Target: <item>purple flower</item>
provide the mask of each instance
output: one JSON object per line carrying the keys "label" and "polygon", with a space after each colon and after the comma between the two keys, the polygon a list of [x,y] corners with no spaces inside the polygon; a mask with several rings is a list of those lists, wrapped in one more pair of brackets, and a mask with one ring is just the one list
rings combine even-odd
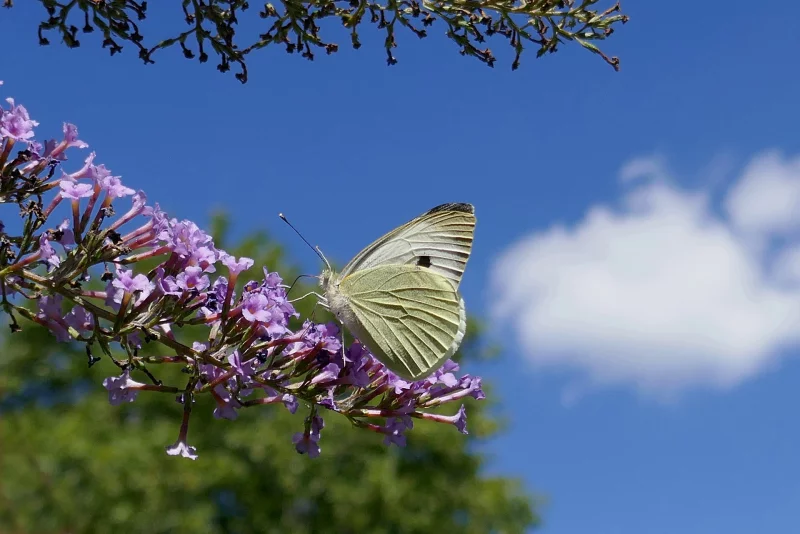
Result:
{"label": "purple flower", "polygon": [[258,324],[258,335],[265,335],[272,339],[285,333],[289,330],[285,327],[289,318],[281,308],[280,304],[277,304],[272,300],[268,290],[266,295],[262,290],[252,291],[244,296],[241,308],[242,316],[248,321]]}
{"label": "purple flower", "polygon": [[270,304],[266,296],[260,293],[249,293],[244,299],[242,310],[242,314],[245,319],[250,322],[268,322],[272,319],[272,315],[268,308]]}
{"label": "purple flower", "polygon": [[210,286],[210,282],[208,276],[204,274],[200,267],[189,266],[175,277],[177,287],[184,291],[198,290],[198,292],[203,291]]}
{"label": "purple flower", "polygon": [[448,416],[439,414],[424,412],[420,415],[423,419],[452,424],[457,428],[457,430],[463,434],[469,434],[466,428],[467,418],[465,406],[462,404],[456,414],[452,416]]}
{"label": "purple flower", "polygon": [[318,444],[318,438],[314,439],[311,435],[299,432],[293,435],[292,441],[295,445],[296,451],[300,454],[308,454],[309,458],[315,458],[319,456],[321,452],[321,449]]}
{"label": "purple flower", "polygon": [[108,390],[109,396],[109,402],[112,406],[116,406],[126,402],[133,402],[136,398],[138,394],[138,388],[145,385],[135,381],[130,378],[130,370],[126,369],[119,377],[108,377],[103,382],[103,386]]}
{"label": "purple flower", "polygon": [[63,125],[64,143],[66,144],[65,148],[71,148],[73,147],[81,149],[86,148],[89,146],[88,144],[78,138],[78,130],[76,125],[70,123],[64,122]]}
{"label": "purple flower", "polygon": [[241,408],[241,404],[234,398],[229,396],[228,398],[221,399],[217,399],[217,405],[213,412],[214,417],[220,419],[234,420],[238,418],[238,414],[237,410]]}
{"label": "purple flower", "polygon": [[177,254],[185,258],[190,258],[198,248],[204,246],[209,246],[213,244],[210,236],[204,232],[194,223],[188,220],[180,221],[172,219],[167,227],[160,233],[159,238],[165,241],[170,248]]}
{"label": "purple flower", "polygon": [[385,432],[384,444],[388,446],[392,444],[402,447],[406,447],[406,437],[403,433],[408,429],[413,429],[413,420],[407,414],[399,417],[388,417],[383,431]]}
{"label": "purple flower", "polygon": [[111,171],[103,164],[97,165],[89,165],[85,177],[92,179],[95,184],[100,186],[101,189],[106,189],[104,182],[109,178],[111,178]]}
{"label": "purple flower", "polygon": [[229,269],[231,276],[235,277],[245,270],[249,269],[254,264],[254,260],[246,257],[243,257],[237,260],[234,256],[227,254],[223,254],[221,258],[222,263]]}
{"label": "purple flower", "polygon": [[111,171],[104,164],[98,165],[94,165],[93,162],[96,156],[96,152],[91,152],[84,161],[84,165],[78,170],[68,175],[70,178],[77,179],[87,178],[92,180],[94,184],[102,188],[102,184],[103,180],[111,176]]}
{"label": "purple flower", "polygon": [[228,361],[232,368],[240,377],[247,378],[253,376],[256,372],[255,366],[257,365],[257,361],[254,357],[245,362],[241,362],[241,353],[236,349],[232,354],[228,356]]}
{"label": "purple flower", "polygon": [[35,160],[49,159],[51,158],[59,161],[63,161],[67,158],[61,153],[53,154],[58,145],[55,139],[45,140],[44,146],[43,144],[34,140],[29,141],[28,149],[30,150]]}
{"label": "purple flower", "polygon": [[201,354],[207,350],[208,346],[209,345],[199,342],[196,341],[192,343],[192,349],[196,352],[201,353]]}
{"label": "purple flower", "polygon": [[331,382],[337,380],[341,369],[336,363],[330,363],[324,367],[322,371],[312,378],[310,384],[318,384],[326,382]]}
{"label": "purple flower", "polygon": [[39,259],[46,262],[53,267],[59,267],[61,260],[47,239],[46,234],[42,234],[39,240]]}
{"label": "purple flower", "polygon": [[130,293],[139,292],[134,305],[138,305],[146,299],[152,292],[155,288],[155,284],[150,281],[145,275],[141,274],[132,276],[133,270],[118,268],[115,278],[106,287],[107,295],[106,304],[110,306],[114,303],[121,304],[125,293]]}
{"label": "purple flower", "polygon": [[280,394],[271,387],[259,384],[255,384],[264,390],[267,394],[266,400],[270,402],[281,401],[289,412],[295,414],[299,405],[295,396],[290,394]]}
{"label": "purple flower", "polygon": [[200,267],[204,272],[211,273],[215,272],[217,268],[213,265],[218,261],[219,252],[211,246],[200,246],[194,251],[189,260],[189,264]]}
{"label": "purple flower", "polygon": [[[344,381],[349,384],[359,387],[367,387],[372,381],[368,371],[371,366],[372,361],[370,355],[363,355],[354,360],[352,363],[348,363],[345,367],[345,376]],[[352,361],[353,356],[352,345],[348,355]]]}
{"label": "purple flower", "polygon": [[452,360],[447,360],[443,366],[427,379],[432,384],[438,383],[444,385],[447,387],[455,387],[460,382],[453,373],[459,369],[459,365]]}
{"label": "purple flower", "polygon": [[[214,418],[222,418],[230,420],[235,420],[238,416],[238,411],[242,406],[225,387],[226,383],[233,387],[237,386],[235,380],[229,380],[218,384],[213,389],[213,396],[217,404],[213,412]],[[214,365],[208,364],[200,364],[201,379],[202,383],[197,384],[198,389],[204,384],[215,382],[227,372],[225,370]],[[247,376],[247,364],[242,365],[238,358],[238,351],[229,356],[229,362],[237,365],[243,376]],[[205,350],[205,346],[201,344],[194,344],[193,348],[202,352]]]}
{"label": "purple flower", "polygon": [[[159,279],[159,286],[164,293],[168,295],[172,295],[179,296],[183,293],[183,289],[179,287],[174,276],[165,276]],[[159,269],[163,272],[163,267]]]}
{"label": "purple flower", "polygon": [[79,183],[68,177],[64,177],[59,181],[60,195],[63,199],[76,200],[92,196],[93,192],[93,186],[88,183]]}
{"label": "purple flower", "polygon": [[200,314],[206,316],[212,315],[220,311],[227,296],[227,290],[228,286],[227,279],[223,277],[219,277],[213,284],[211,289],[207,294],[207,298],[206,305],[200,309]]}
{"label": "purple flower", "polygon": [[85,310],[82,306],[76,305],[64,318],[66,323],[80,332],[88,332],[93,331],[95,325],[93,315],[89,312]]}
{"label": "purple flower", "polygon": [[265,287],[270,288],[277,288],[281,285],[283,281],[281,276],[276,272],[268,272],[267,268],[264,266],[263,271],[265,279]]}
{"label": "purple flower", "polygon": [[179,438],[173,445],[166,447],[166,451],[168,455],[174,456],[179,455],[185,458],[195,460],[199,457],[196,453],[196,448],[188,445],[185,440]]}
{"label": "purple flower", "polygon": [[45,295],[38,299],[38,304],[39,312],[37,315],[42,318],[49,319],[61,319],[61,313],[63,296],[56,294],[55,295],[49,296]]}
{"label": "purple flower", "polygon": [[325,425],[323,418],[321,416],[315,415],[311,421],[311,426],[310,431],[312,436],[316,436],[316,440],[320,439],[321,431]]}
{"label": "purple flower", "polygon": [[84,165],[78,170],[72,173],[66,175],[64,177],[72,180],[76,180],[82,178],[92,178],[92,173],[91,169],[93,166],[93,161],[97,154],[93,151],[84,159]]}
{"label": "purple flower", "polygon": [[284,394],[280,397],[284,405],[291,414],[297,413],[298,406],[298,402],[295,396],[290,394]]}
{"label": "purple flower", "polygon": [[395,394],[399,396],[412,387],[412,383],[410,383],[402,379],[398,376],[391,372],[389,372],[388,379],[389,386],[393,389]]}
{"label": "purple flower", "polygon": [[142,212],[146,206],[147,197],[144,191],[140,190],[134,194],[132,201],[132,206],[131,210],[137,213]]}
{"label": "purple flower", "polygon": [[69,227],[70,224],[69,219],[64,219],[64,221],[57,227],[56,232],[60,237],[56,241],[66,248],[67,245],[73,245],[75,244],[73,231]]}
{"label": "purple flower", "polygon": [[142,345],[140,334],[137,332],[133,332],[128,334],[127,335],[127,342],[129,346],[137,349],[141,349]]}
{"label": "purple flower", "polygon": [[136,192],[132,189],[122,185],[120,178],[116,176],[104,176],[98,180],[101,188],[107,192],[108,197],[113,198],[118,198],[132,195]]}
{"label": "purple flower", "polygon": [[469,391],[469,395],[478,400],[483,400],[486,396],[482,389],[482,381],[480,377],[473,377],[469,375],[466,375],[460,379],[459,388]]}
{"label": "purple flower", "polygon": [[318,397],[316,402],[321,406],[329,410],[337,412],[341,410],[335,400],[334,395],[335,387],[332,386],[327,389],[324,397]]}
{"label": "purple flower", "polygon": [[165,241],[161,236],[168,232],[169,226],[169,221],[165,212],[162,211],[158,203],[153,206],[145,206],[142,211],[143,216],[150,218],[153,224],[153,231],[158,235],[160,240]]}
{"label": "purple flower", "polygon": [[468,433],[466,428],[467,420],[466,410],[464,405],[462,404],[453,422],[460,433],[467,435]]}
{"label": "purple flower", "polygon": [[72,338],[67,330],[68,326],[62,318],[62,299],[61,295],[56,294],[52,296],[43,296],[38,299],[38,312],[36,315],[48,328],[53,334],[59,342],[67,342],[72,340]]}
{"label": "purple flower", "polygon": [[321,431],[324,427],[324,420],[319,416],[315,415],[312,419],[308,432],[299,433],[295,433],[292,440],[298,453],[302,454],[306,453],[311,458],[317,458],[320,454],[321,450],[318,444],[321,435]]}
{"label": "purple flower", "polygon": [[0,114],[0,135],[16,140],[27,140],[34,136],[33,128],[39,124],[37,121],[31,120],[27,110],[23,105],[16,106],[13,98],[5,99],[11,106],[9,110],[2,110],[2,114]]}
{"label": "purple flower", "polygon": [[337,324],[333,322],[329,322],[325,324],[319,324],[311,326],[308,330],[307,338],[309,342],[314,345],[321,345],[322,349],[332,354],[340,354],[342,347],[341,340],[339,336],[340,330]]}

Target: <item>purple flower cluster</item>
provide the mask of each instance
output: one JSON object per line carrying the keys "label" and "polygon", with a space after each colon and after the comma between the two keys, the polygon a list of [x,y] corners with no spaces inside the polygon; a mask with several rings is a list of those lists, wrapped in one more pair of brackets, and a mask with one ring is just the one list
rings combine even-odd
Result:
{"label": "purple flower cluster", "polygon": [[[91,353],[98,350],[119,368],[119,375],[103,380],[111,404],[134,402],[141,391],[170,393],[184,406],[178,441],[167,448],[168,454],[197,459],[196,450],[186,441],[194,397],[208,393],[215,401],[214,417],[235,420],[240,409],[265,404],[281,404],[293,414],[303,405],[311,409],[303,430],[292,437],[297,452],[319,456],[323,409],[348,417],[355,425],[381,434],[386,445],[404,446],[414,418],[449,423],[466,435],[466,414],[463,404],[453,417],[431,412],[434,408],[469,397],[483,400],[480,377],[457,376],[458,365],[451,361],[423,381],[407,382],[396,376],[357,342],[344,348],[338,325],[300,322],[280,276],[263,268],[263,278],[245,281],[239,277],[254,266],[253,259],[235,257],[215,247],[212,238],[192,221],[169,218],[156,204],[148,205],[145,193],[128,188],[90,153],[76,172],[65,171],[66,150],[87,148],[74,125],[64,124],[62,139],[36,143],[33,129],[38,125],[23,107],[8,99],[9,107],[0,107],[0,199],[18,204],[23,219],[18,236],[0,222],[0,285],[14,331],[18,314],[49,329],[58,341],[85,343],[90,365],[99,359]],[[152,373],[158,365],[181,365],[190,377],[187,385],[175,386],[162,384]],[[207,335],[202,342],[189,340],[182,326],[203,326]],[[146,345],[153,342],[169,348],[170,356],[147,355]],[[155,266],[142,270],[143,260],[154,260]],[[118,216],[116,203],[130,203]],[[23,305],[25,301],[36,301],[34,311]],[[133,380],[131,373],[141,373],[142,381]],[[49,220],[62,221],[48,230]]]}

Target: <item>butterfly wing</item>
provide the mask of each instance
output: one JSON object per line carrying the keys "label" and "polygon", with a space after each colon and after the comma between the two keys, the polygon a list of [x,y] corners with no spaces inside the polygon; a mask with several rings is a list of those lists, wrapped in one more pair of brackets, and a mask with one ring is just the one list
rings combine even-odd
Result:
{"label": "butterfly wing", "polygon": [[338,290],[343,298],[332,300],[332,310],[352,333],[383,363],[394,372],[405,379],[414,380],[430,375],[455,353],[464,337],[466,325],[466,317],[463,300],[447,278],[427,269],[411,265],[386,265],[360,270],[340,279]]}
{"label": "butterfly wing", "polygon": [[475,223],[474,208],[471,204],[457,203],[448,203],[436,207],[381,237],[368,246],[352,259],[341,271],[341,276],[344,277],[361,270],[384,265],[397,264],[422,266],[449,279],[455,288],[459,286],[466,264],[471,252]]}

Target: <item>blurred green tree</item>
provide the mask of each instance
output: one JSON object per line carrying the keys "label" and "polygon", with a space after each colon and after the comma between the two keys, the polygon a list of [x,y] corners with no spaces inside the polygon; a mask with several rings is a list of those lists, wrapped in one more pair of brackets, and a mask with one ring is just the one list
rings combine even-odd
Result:
{"label": "blurred green tree", "polygon": [[[460,435],[452,426],[417,421],[406,448],[386,447],[379,435],[351,428],[343,417],[327,417],[321,443],[322,456],[314,460],[296,453],[290,437],[302,429],[304,410],[292,416],[280,405],[243,410],[237,423],[213,418],[208,396],[201,398],[194,412],[189,438],[201,454],[197,463],[165,455],[164,447],[176,439],[182,406],[160,393],[140,394],[135,403],[111,407],[101,380],[119,371],[105,359],[88,369],[86,355],[64,348],[43,328],[27,323],[23,332],[3,335],[0,365],[0,531],[5,534],[90,533],[350,533],[521,533],[537,525],[536,503],[523,490],[520,481],[483,474],[484,456],[472,446],[499,431],[499,420],[489,412],[489,401],[469,402],[469,436]],[[279,245],[263,233],[250,234],[234,246],[228,242],[228,218],[216,215],[212,227],[217,245],[237,255],[249,256],[292,281],[296,272]],[[480,327],[473,321],[459,357],[481,357]],[[306,317],[313,301],[298,304],[299,311]]]}

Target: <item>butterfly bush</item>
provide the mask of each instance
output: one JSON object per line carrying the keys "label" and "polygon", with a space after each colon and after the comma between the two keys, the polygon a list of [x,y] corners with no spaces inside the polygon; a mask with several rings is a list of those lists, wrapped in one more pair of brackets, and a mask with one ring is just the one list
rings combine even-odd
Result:
{"label": "butterfly bush", "polygon": [[[59,342],[84,344],[89,366],[105,357],[118,368],[118,374],[102,380],[112,406],[136,401],[140,393],[167,393],[184,407],[176,442],[166,447],[167,454],[197,459],[196,449],[187,440],[193,405],[199,395],[210,395],[215,402],[214,417],[235,420],[242,409],[275,403],[294,413],[302,407],[309,414],[292,439],[297,452],[318,457],[325,413],[344,415],[354,425],[382,435],[385,444],[403,446],[416,418],[450,424],[466,435],[466,415],[463,403],[454,415],[443,415],[436,409],[445,404],[457,404],[467,396],[483,400],[480,377],[457,376],[458,365],[451,361],[427,378],[410,383],[392,373],[357,342],[343,348],[338,325],[301,320],[287,295],[287,288],[280,275],[263,267],[262,276],[245,282],[243,275],[257,271],[251,258],[237,258],[216,247],[211,237],[193,222],[169,217],[142,192],[128,187],[90,152],[75,166],[66,156],[88,148],[75,125],[64,123],[62,139],[36,142],[33,131],[38,124],[12,97],[0,109],[0,203],[17,205],[20,219],[7,226],[0,222],[0,303],[13,333],[21,329],[18,316],[46,328]],[[156,377],[164,366],[179,366],[184,373],[179,384],[166,384]],[[203,332],[203,341],[188,342],[189,330]]]}

